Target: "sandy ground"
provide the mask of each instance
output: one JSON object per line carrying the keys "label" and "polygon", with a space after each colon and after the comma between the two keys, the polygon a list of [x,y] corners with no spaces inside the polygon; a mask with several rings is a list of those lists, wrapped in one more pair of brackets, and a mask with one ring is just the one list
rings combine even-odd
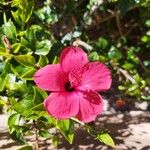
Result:
{"label": "sandy ground", "polygon": [[[98,118],[94,126],[97,129],[102,129],[100,128],[108,129],[110,132],[115,141],[116,145],[115,150],[150,150],[150,113],[145,111],[131,111],[127,113],[119,113],[111,115],[112,114],[106,114]],[[87,132],[81,129],[77,129],[75,135],[74,143],[71,145],[64,139],[62,139],[60,144],[59,144],[58,148],[53,148],[55,147],[51,146],[51,142],[49,141],[40,142],[41,146],[40,150],[50,150],[54,149],[67,150],[69,149],[74,150],[99,150],[97,149],[106,150],[111,150],[111,148],[104,145],[98,141],[95,140],[87,134]],[[0,115],[0,150],[16,150],[22,147],[23,146],[18,145],[12,140],[10,139],[7,127],[7,120],[8,116],[3,114],[4,115]]]}

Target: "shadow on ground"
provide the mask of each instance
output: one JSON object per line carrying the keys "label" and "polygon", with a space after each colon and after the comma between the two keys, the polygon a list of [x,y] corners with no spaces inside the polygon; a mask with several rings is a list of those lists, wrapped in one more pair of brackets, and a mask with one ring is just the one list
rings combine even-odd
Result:
{"label": "shadow on ground", "polygon": [[[92,124],[91,125],[97,130],[108,129],[116,144],[116,150],[150,150],[150,141],[149,143],[150,135],[150,116],[149,112],[139,111],[141,112],[135,111],[137,112],[123,113],[116,114],[110,115],[104,115],[98,118],[96,122]],[[96,140],[87,133],[87,131],[78,128],[75,133],[75,138],[73,144],[70,145],[62,136],[61,141],[60,139],[61,143],[59,144],[57,149],[66,150],[70,149],[75,150],[99,150],[97,149],[106,150],[111,150],[111,148],[103,144]],[[51,146],[51,142],[52,141],[49,140],[45,141],[40,141],[40,150],[50,150],[55,148]],[[17,146],[16,142],[10,141],[12,142],[6,142],[2,144],[0,143],[0,149],[9,150],[10,150],[10,147]],[[10,139],[8,132],[2,132],[0,135],[1,140],[5,140],[5,141]]]}

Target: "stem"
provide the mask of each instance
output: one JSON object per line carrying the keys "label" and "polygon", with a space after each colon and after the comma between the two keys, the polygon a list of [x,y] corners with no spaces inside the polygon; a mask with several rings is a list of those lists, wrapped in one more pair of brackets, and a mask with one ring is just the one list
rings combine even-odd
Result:
{"label": "stem", "polygon": [[33,119],[33,124],[35,131],[35,150],[39,150],[38,135],[38,129],[36,125],[36,121],[34,120]]}
{"label": "stem", "polygon": [[70,119],[84,126],[86,124],[82,122],[75,118],[71,117]]}
{"label": "stem", "polygon": [[21,25],[21,31],[24,31],[24,25],[25,24]]}
{"label": "stem", "polygon": [[73,42],[74,47],[75,46],[82,46],[88,50],[91,51],[93,49],[92,46],[91,46],[85,42],[78,38]]}
{"label": "stem", "polygon": [[76,122],[82,125],[88,130],[90,131],[88,131],[94,138],[97,133],[97,131],[92,128],[83,122],[82,122],[75,118],[71,117],[70,119],[71,119]]}
{"label": "stem", "polygon": [[116,22],[117,26],[120,36],[123,36],[123,33],[121,27],[120,19],[118,11],[115,12],[116,18]]}
{"label": "stem", "polygon": [[[111,14],[111,15],[104,17],[100,22],[99,24],[106,22],[116,17],[116,19],[119,19],[117,18],[116,13],[111,10],[109,10]],[[127,10],[127,12],[131,11],[140,7],[137,5]],[[117,21],[117,20],[116,21]]]}
{"label": "stem", "polygon": [[132,78],[130,74],[125,70],[124,70],[121,68],[120,68],[117,70],[121,73],[123,74],[121,75],[125,75],[123,76],[133,84],[134,84],[138,83],[133,79],[135,78]]}

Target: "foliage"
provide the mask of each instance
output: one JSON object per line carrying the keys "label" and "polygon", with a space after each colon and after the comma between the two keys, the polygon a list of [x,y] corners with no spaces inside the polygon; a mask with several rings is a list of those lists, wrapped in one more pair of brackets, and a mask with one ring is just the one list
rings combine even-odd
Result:
{"label": "foliage", "polygon": [[[150,72],[150,61],[148,53],[150,46],[150,16],[147,14],[150,14],[150,0],[110,0],[106,1],[90,0],[75,0],[58,1],[50,0],[41,1],[25,0],[14,0],[10,1],[4,0],[0,0],[0,14],[1,18],[0,25],[0,40],[1,38],[0,47],[0,107],[5,106],[10,114],[8,121],[11,137],[19,143],[26,144],[25,136],[37,133],[44,138],[51,138],[56,146],[58,142],[57,131],[59,130],[66,139],[71,143],[73,142],[74,134],[74,124],[77,120],[72,119],[59,121],[49,116],[45,111],[43,104],[45,97],[47,97],[47,93],[36,87],[33,82],[33,76],[36,70],[44,66],[49,63],[57,63],[59,54],[62,47],[72,44],[82,46],[87,52],[90,60],[93,61],[97,60],[105,63],[111,68],[114,79],[113,79],[115,86],[113,86],[120,94],[120,96],[127,96],[136,97],[139,99],[150,100],[150,87],[149,89],[150,80],[149,76]],[[108,133],[104,131],[99,132],[94,130],[88,125],[84,125],[87,130],[93,137],[110,146],[114,147],[114,142]],[[31,146],[25,146],[24,149],[31,149]],[[51,131],[54,127],[55,132],[50,135]]]}

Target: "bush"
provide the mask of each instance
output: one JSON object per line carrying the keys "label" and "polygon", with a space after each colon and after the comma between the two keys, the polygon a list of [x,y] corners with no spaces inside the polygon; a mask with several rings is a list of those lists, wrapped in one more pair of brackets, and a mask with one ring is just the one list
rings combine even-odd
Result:
{"label": "bush", "polygon": [[112,89],[116,90],[120,97],[135,97],[139,100],[150,100],[150,87],[149,89],[150,80],[149,76],[150,70],[150,62],[148,52],[149,47],[150,49],[150,20],[149,12],[150,0],[125,0],[109,0],[105,1],[87,0],[72,0],[54,1],[47,0],[43,1],[23,0],[15,0],[9,1],[0,0],[0,14],[1,18],[0,25],[0,36],[1,40],[0,45],[0,103],[0,107],[4,106],[11,115],[8,120],[8,125],[10,130],[11,138],[20,143],[26,143],[25,136],[30,134],[34,134],[47,138],[52,138],[55,144],[58,138],[56,138],[57,134],[50,134],[50,129],[54,128],[60,131],[69,142],[72,143],[74,135],[74,123],[77,122],[84,126],[90,134],[100,141],[113,147],[114,143],[107,131],[96,131],[87,124],[85,124],[75,119],[63,120],[60,121],[51,117],[47,114],[43,105],[43,101],[47,96],[47,92],[43,91],[37,87],[33,81],[33,75],[38,69],[48,64],[54,64],[58,62],[58,57],[63,47],[70,45],[74,45],[82,47],[88,54],[90,61],[100,61],[106,64],[112,70],[113,80],[113,84]]}

